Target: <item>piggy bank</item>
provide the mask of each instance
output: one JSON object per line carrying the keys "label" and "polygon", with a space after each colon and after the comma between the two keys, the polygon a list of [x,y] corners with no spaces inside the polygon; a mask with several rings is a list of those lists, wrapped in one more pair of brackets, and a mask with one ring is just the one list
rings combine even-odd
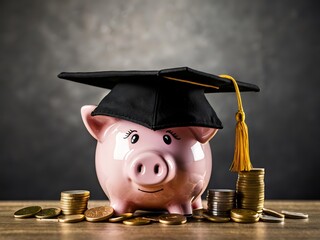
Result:
{"label": "piggy bank", "polygon": [[[90,134],[97,140],[96,157],[96,170],[99,182],[110,201],[117,214],[139,210],[166,210],[171,213],[192,214],[193,209],[202,208],[201,195],[207,187],[211,174],[212,163],[210,146],[208,142],[216,133],[218,129],[223,129],[222,123],[206,98],[204,94],[212,93],[237,92],[238,107],[239,111],[243,112],[240,95],[240,91],[260,91],[256,85],[236,81],[228,75],[218,76],[185,67],[167,69],[140,71],[135,70],[123,71],[73,72],[63,72],[58,75],[59,78],[111,90],[101,101],[98,106],[83,106],[81,112],[84,123]],[[245,133],[244,114],[237,114],[237,128],[240,132],[236,136],[243,136],[244,140],[248,139]],[[238,145],[248,147],[245,141],[238,141]],[[248,153],[248,149],[241,149],[240,153]],[[236,166],[242,167],[244,164],[237,162]],[[240,172],[245,169],[235,169]]]}
{"label": "piggy bank", "polygon": [[170,128],[155,131],[133,122],[108,116],[90,115],[96,106],[82,106],[81,112],[82,118],[88,131],[97,141],[95,165],[98,179],[101,186],[108,197],[111,205],[114,209],[116,214],[120,214],[137,210],[166,210],[170,213],[177,213],[187,215],[192,214],[193,209],[202,208],[201,195],[206,188],[210,179],[212,166],[211,150],[208,142],[218,130],[213,128],[191,126]]}

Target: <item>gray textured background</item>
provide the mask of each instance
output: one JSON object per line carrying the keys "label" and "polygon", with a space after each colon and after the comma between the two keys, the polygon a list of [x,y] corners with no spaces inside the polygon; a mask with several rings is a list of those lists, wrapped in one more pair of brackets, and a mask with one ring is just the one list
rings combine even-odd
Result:
{"label": "gray textured background", "polygon": [[[70,189],[89,189],[94,199],[105,199],[96,177],[94,165],[95,142],[87,132],[81,120],[79,110],[82,105],[98,103],[105,94],[105,90],[60,80],[55,76],[62,71],[77,71],[155,69],[186,66],[216,74],[227,73],[242,81],[246,81],[260,85],[261,93],[242,94],[249,128],[252,162],[255,167],[266,167],[266,198],[320,199],[319,181],[320,157],[319,104],[320,24],[319,3],[315,1],[248,1],[212,1],[206,0],[194,1],[172,0],[154,1],[70,1],[36,1],[0,0],[0,102],[1,106],[0,129],[1,142],[0,153],[0,199],[58,199],[60,191]],[[212,141],[213,157],[213,171],[210,188],[235,188],[236,174],[228,172],[233,155],[236,100],[234,94],[216,94],[207,96],[225,126]]]}

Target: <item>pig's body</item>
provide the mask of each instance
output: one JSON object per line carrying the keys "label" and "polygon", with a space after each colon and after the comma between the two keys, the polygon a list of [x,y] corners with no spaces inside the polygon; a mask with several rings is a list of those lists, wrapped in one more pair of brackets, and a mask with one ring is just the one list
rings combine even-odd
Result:
{"label": "pig's body", "polygon": [[164,129],[155,131],[132,122],[105,116],[94,116],[90,115],[95,106],[87,106],[82,108],[82,116],[85,124],[91,135],[97,139],[96,158],[96,170],[99,181],[104,191],[110,199],[111,205],[117,214],[128,212],[133,212],[138,209],[151,209],[166,210],[171,213],[192,214],[192,208],[202,208],[201,195],[207,186],[211,175],[212,162],[210,146],[208,140],[212,138],[217,129],[194,127],[181,127]]}

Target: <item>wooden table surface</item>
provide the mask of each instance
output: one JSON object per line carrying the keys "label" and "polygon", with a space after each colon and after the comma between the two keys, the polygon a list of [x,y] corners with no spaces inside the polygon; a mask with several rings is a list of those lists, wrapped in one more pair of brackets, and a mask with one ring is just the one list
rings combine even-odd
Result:
{"label": "wooden table surface", "polygon": [[[203,239],[305,239],[320,239],[320,201],[265,201],[265,207],[280,211],[283,210],[301,212],[309,214],[309,219],[303,220],[285,219],[285,223],[270,223],[260,222],[252,224],[242,224],[233,222],[225,223],[219,223],[188,221],[185,225],[166,225],[158,223],[153,223],[149,225],[137,226],[128,226],[121,223],[110,223],[106,222],[94,223],[84,221],[79,223],[42,222],[34,218],[24,219],[17,219],[13,217],[13,213],[17,210],[25,206],[38,205],[45,207],[59,207],[59,201],[0,201],[0,239],[64,239],[68,240],[73,239],[84,239],[88,240],[95,239],[114,239],[118,240],[125,239]],[[106,201],[91,201],[89,203],[89,208],[97,206],[106,205]]]}

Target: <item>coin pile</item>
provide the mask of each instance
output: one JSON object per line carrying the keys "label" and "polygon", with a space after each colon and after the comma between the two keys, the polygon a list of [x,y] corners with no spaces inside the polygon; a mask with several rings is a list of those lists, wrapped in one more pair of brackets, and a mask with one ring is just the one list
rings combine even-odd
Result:
{"label": "coin pile", "polygon": [[250,209],[255,211],[259,213],[262,213],[264,205],[264,196],[265,192],[264,177],[265,172],[263,168],[254,168],[250,171],[245,171],[239,172],[237,181],[236,185],[237,199],[237,207],[243,209]]}
{"label": "coin pile", "polygon": [[235,191],[230,189],[209,189],[207,192],[207,213],[214,216],[225,217],[230,217],[230,210],[235,207]]}
{"label": "coin pile", "polygon": [[90,192],[86,190],[71,190],[69,191],[65,191],[61,192],[60,207],[61,205],[62,213],[65,215],[83,214],[87,209],[87,204],[90,196]]}

